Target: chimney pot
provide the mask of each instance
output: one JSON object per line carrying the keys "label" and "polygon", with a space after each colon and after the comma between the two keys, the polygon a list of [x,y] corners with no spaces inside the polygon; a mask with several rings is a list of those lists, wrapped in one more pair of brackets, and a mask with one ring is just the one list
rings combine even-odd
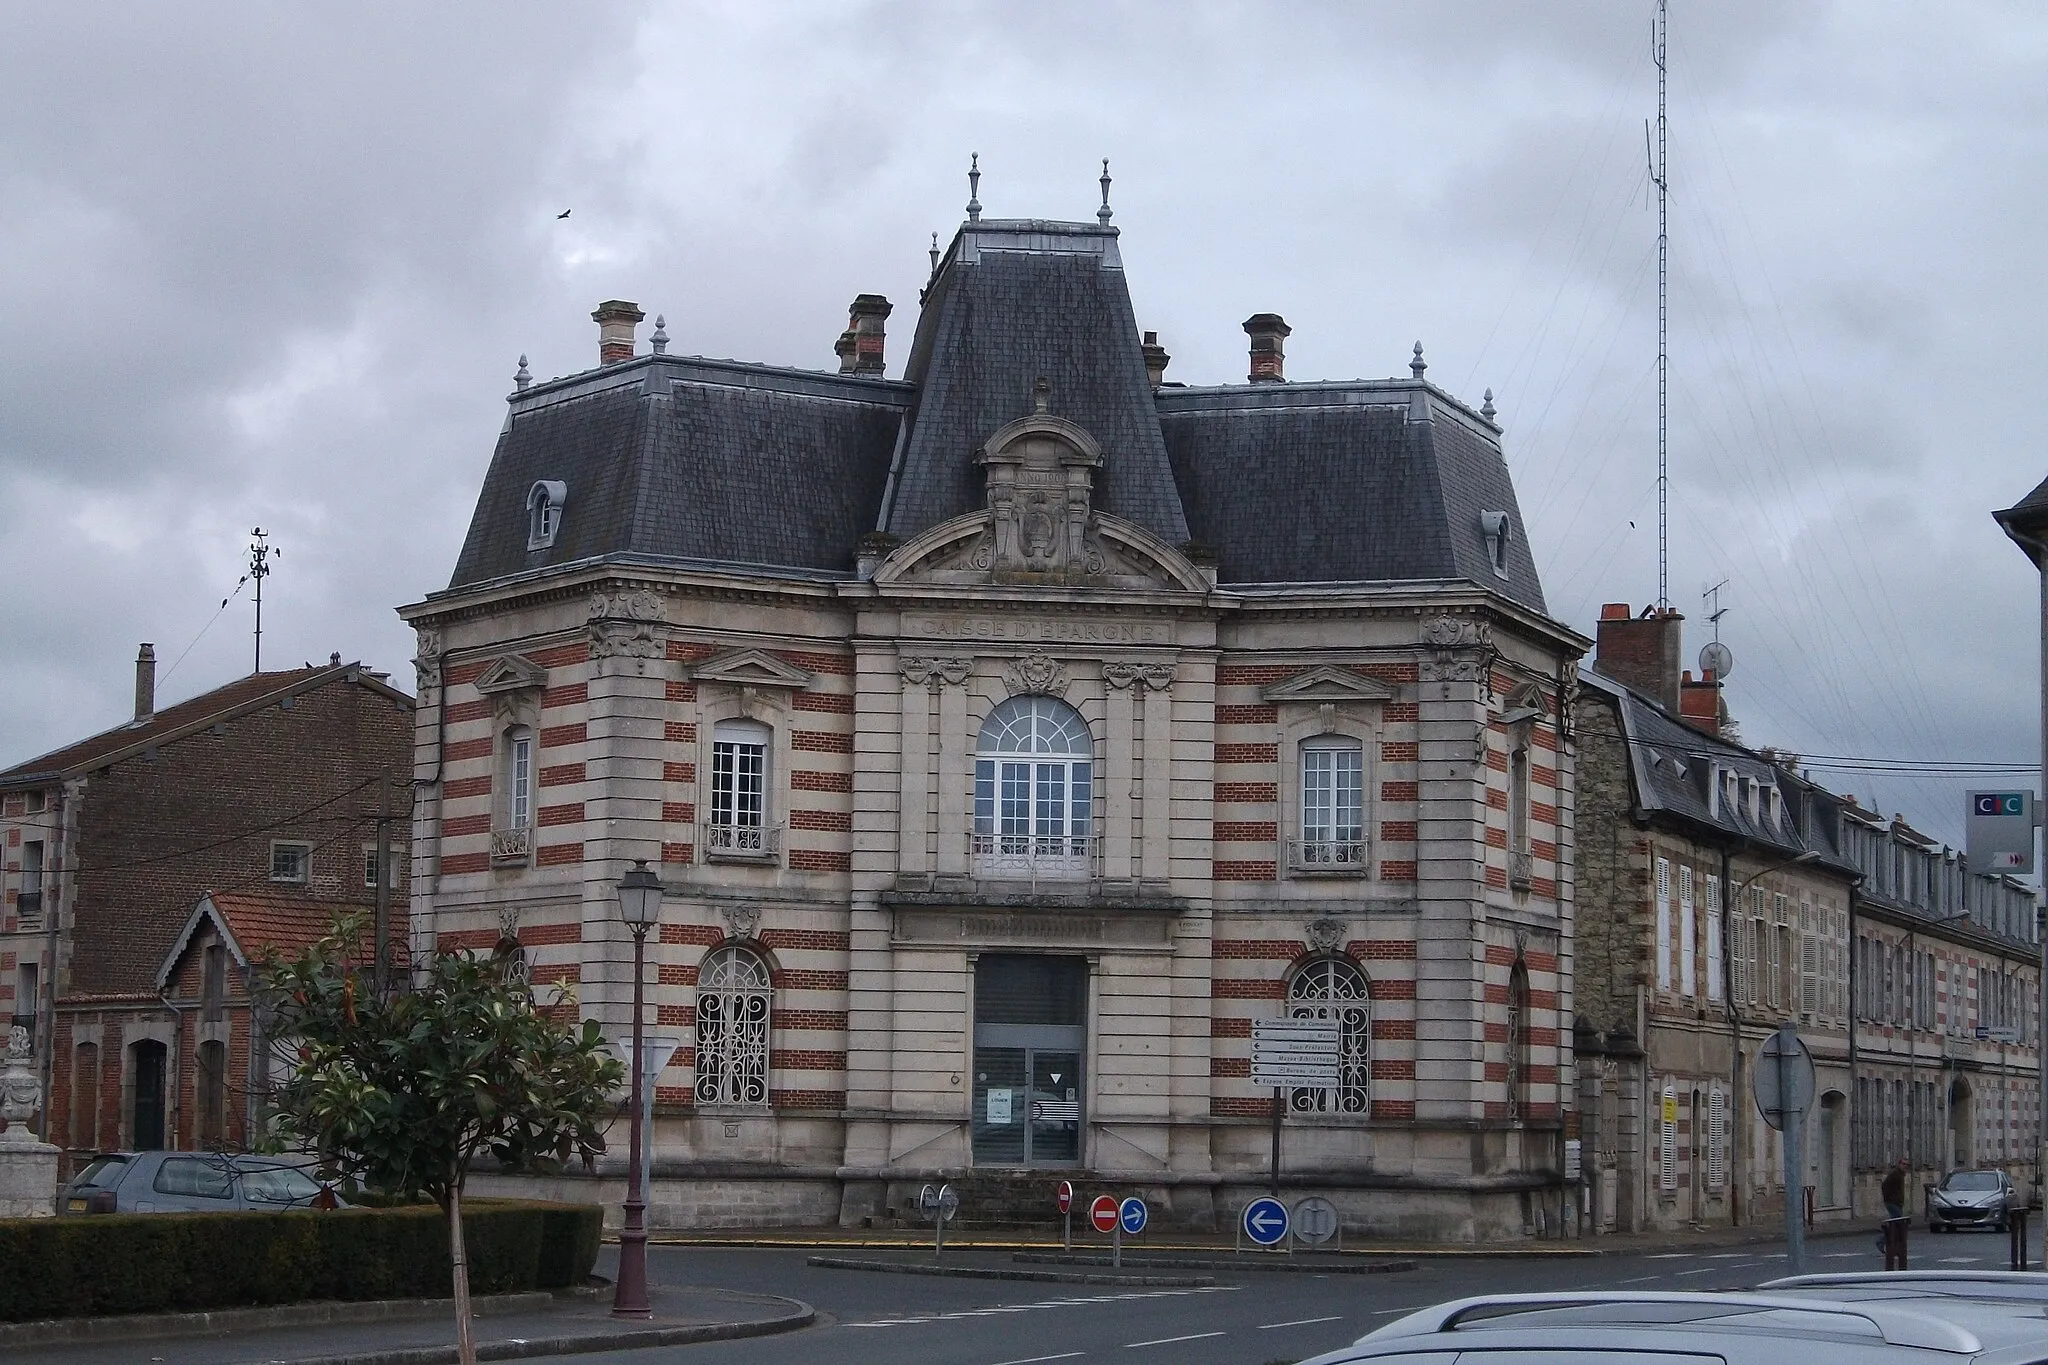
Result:
{"label": "chimney pot", "polygon": [[1602,606],[1599,619],[1603,621],[1612,620],[1629,620],[1632,615],[1631,609],[1627,603],[1609,603]]}
{"label": "chimney pot", "polygon": [[134,720],[147,721],[154,714],[154,699],[156,664],[153,643],[141,643],[135,665]]}
{"label": "chimney pot", "polygon": [[1159,343],[1157,331],[1145,331],[1143,337],[1141,349],[1150,385],[1154,390],[1162,386],[1164,374],[1170,362],[1170,356]]}
{"label": "chimney pot", "polygon": [[1248,318],[1242,325],[1250,339],[1249,370],[1249,382],[1284,382],[1284,340],[1292,331],[1281,316],[1271,313],[1260,313]]}
{"label": "chimney pot", "polygon": [[1686,723],[1711,735],[1719,736],[1725,720],[1721,684],[1712,670],[1703,670],[1698,681],[1689,669],[1681,674],[1679,715]]}
{"label": "chimney pot", "polygon": [[591,316],[600,325],[600,365],[608,365],[632,359],[636,348],[635,328],[646,315],[634,303],[621,300],[609,300],[600,304]]}

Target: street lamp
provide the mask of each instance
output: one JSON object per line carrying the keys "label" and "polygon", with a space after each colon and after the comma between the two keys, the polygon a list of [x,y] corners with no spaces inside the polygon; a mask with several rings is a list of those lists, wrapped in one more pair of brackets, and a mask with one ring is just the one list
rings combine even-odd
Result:
{"label": "street lamp", "polygon": [[620,1239],[620,1255],[612,1316],[642,1319],[652,1316],[647,1294],[645,1204],[637,1179],[642,1149],[643,1068],[640,1063],[642,1050],[644,950],[647,933],[658,921],[663,890],[660,878],[649,869],[645,860],[637,860],[616,886],[621,914],[634,939],[631,1043],[631,1108],[627,1188]]}

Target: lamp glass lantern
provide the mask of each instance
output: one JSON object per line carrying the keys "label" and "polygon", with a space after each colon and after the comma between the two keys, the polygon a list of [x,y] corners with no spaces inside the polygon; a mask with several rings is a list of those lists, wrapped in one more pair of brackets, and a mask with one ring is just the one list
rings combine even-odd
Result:
{"label": "lamp glass lantern", "polygon": [[617,887],[621,914],[626,925],[637,933],[645,933],[658,919],[663,889],[660,878],[649,869],[645,860],[636,860],[632,869],[625,873]]}

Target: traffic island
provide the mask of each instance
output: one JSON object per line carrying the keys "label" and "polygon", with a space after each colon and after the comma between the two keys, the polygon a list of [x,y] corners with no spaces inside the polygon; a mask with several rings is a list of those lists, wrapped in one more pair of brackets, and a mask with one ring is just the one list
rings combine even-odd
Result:
{"label": "traffic island", "polygon": [[[1216,1285],[1214,1276],[1187,1275],[1175,1276],[1135,1276],[1113,1273],[952,1265],[830,1256],[813,1256],[806,1259],[806,1265],[819,1268],[955,1278],[1076,1284],[1130,1288],[1207,1288]],[[1095,1259],[1094,1264],[1109,1265],[1109,1257]]]}
{"label": "traffic island", "polygon": [[[1273,1272],[1306,1272],[1320,1274],[1383,1274],[1415,1271],[1420,1263],[1412,1259],[1369,1261],[1299,1257],[1265,1251],[1222,1258],[1125,1254],[1122,1262],[1127,1267],[1142,1269],[1202,1270],[1222,1272],[1252,1271]],[[1102,1255],[1019,1252],[1012,1254],[1012,1261],[1030,1264],[1104,1266],[1111,1264],[1111,1257]]]}

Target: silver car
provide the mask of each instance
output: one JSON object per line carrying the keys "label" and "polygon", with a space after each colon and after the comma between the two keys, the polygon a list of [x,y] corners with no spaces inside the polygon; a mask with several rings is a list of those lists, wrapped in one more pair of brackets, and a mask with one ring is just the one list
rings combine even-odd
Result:
{"label": "silver car", "polygon": [[1563,1291],[1553,1293],[1500,1295],[1459,1300],[1414,1313],[1303,1365],[1343,1365],[1367,1361],[1408,1365],[1771,1365],[1934,1365],[2048,1365],[2048,1325],[2036,1314],[2023,1314],[1985,1303],[1947,1304],[1941,1315],[1891,1303],[1841,1302],[1822,1297],[1762,1293]]}
{"label": "silver car", "polygon": [[108,1153],[94,1157],[59,1193],[55,1211],[60,1215],[111,1213],[267,1211],[314,1207],[324,1187],[289,1157],[188,1152],[151,1151],[135,1153]]}
{"label": "silver car", "polygon": [[1990,1227],[2000,1231],[2006,1230],[2010,1211],[2019,1206],[2021,1201],[2010,1179],[2001,1170],[1956,1170],[1948,1173],[1939,1185],[1930,1192],[1927,1213],[1930,1231],[1939,1232],[1961,1227]]}

